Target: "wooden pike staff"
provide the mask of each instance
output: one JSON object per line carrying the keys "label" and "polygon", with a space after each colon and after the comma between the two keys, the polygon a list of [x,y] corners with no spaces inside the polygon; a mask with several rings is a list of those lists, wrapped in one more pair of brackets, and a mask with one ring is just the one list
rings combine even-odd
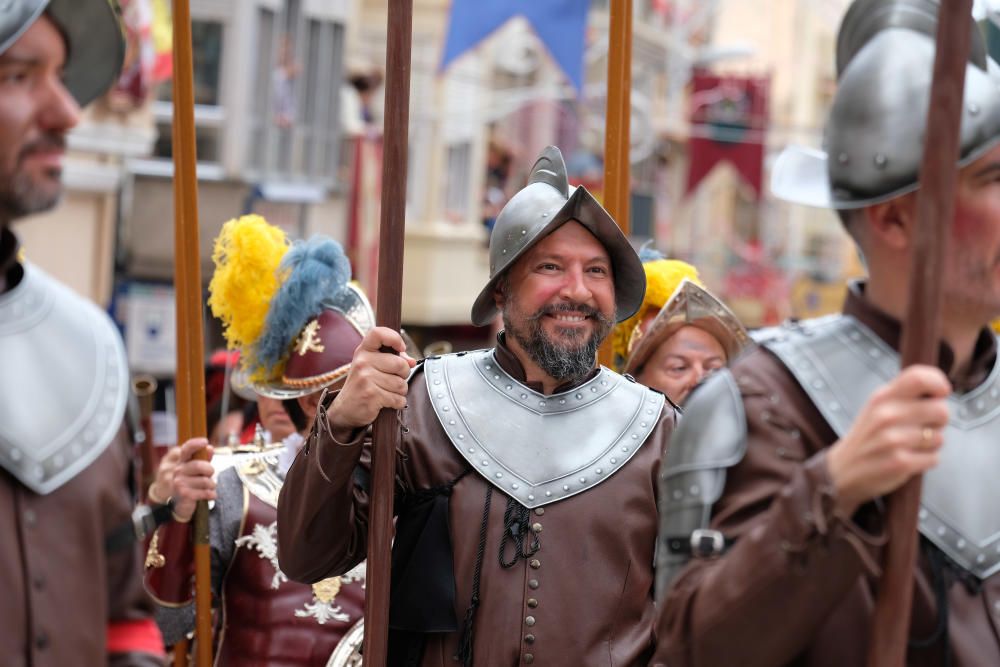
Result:
{"label": "wooden pike staff", "polygon": [[[377,324],[399,331],[401,324],[401,301],[407,167],[409,101],[412,30],[412,0],[388,0],[382,187],[376,313]],[[396,450],[399,444],[400,430],[395,411],[383,409],[374,423],[372,463],[372,494],[369,512],[368,556],[366,577],[365,632],[363,651],[365,667],[381,667],[386,664],[389,614],[389,594]]]}
{"label": "wooden pike staff", "polygon": [[[610,6],[606,114],[603,205],[627,237],[630,231],[630,145],[632,38],[633,0],[611,0]],[[613,363],[613,353],[609,337],[602,345],[599,352],[599,363],[610,367]]]}
{"label": "wooden pike staff", "polygon": [[[174,115],[173,140],[175,225],[175,278],[177,341],[177,367],[176,388],[178,425],[177,434],[179,443],[206,434],[204,366],[202,289],[198,224],[191,23],[189,0],[173,0],[173,93]],[[211,585],[207,502],[199,501],[194,518],[194,535],[196,634],[196,666],[209,667],[212,663]],[[208,459],[207,453],[203,449],[198,458]]]}
{"label": "wooden pike staff", "polygon": [[[965,75],[969,49],[972,0],[941,0],[936,39],[936,52],[920,181],[909,299],[901,344],[901,363],[903,367],[915,364],[936,365],[941,332],[940,315],[942,303],[941,276],[946,269],[944,259],[954,207],[954,195],[957,176],[956,163],[960,154],[960,126],[962,115]],[[878,593],[868,656],[868,667],[902,667],[905,662],[912,602],[912,589],[918,537],[917,520],[921,495],[922,476],[915,476],[887,499],[888,542],[883,563],[883,574]]]}

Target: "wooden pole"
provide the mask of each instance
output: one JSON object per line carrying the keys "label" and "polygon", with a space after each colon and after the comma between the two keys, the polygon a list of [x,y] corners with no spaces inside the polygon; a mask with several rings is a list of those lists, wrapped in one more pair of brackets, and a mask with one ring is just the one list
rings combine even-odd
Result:
{"label": "wooden pole", "polygon": [[[412,0],[388,0],[382,189],[377,296],[377,324],[399,331],[401,324],[401,299],[406,192],[412,27]],[[368,554],[366,580],[365,631],[363,650],[365,667],[381,667],[386,664],[389,611],[389,593],[396,450],[399,444],[400,430],[395,411],[382,410],[375,422],[373,431],[372,494],[369,512]]]}
{"label": "wooden pole", "polygon": [[[969,53],[971,0],[943,0],[940,9],[936,40],[937,44],[917,207],[917,223],[910,275],[910,292],[901,345],[901,365],[936,364],[941,331],[940,314],[942,303],[941,276],[945,273],[944,258],[954,211],[954,196],[957,177],[956,163],[960,154],[960,133],[966,65]],[[868,655],[868,667],[902,667],[905,662],[912,602],[912,589],[918,539],[917,519],[921,495],[922,477],[917,475],[887,499],[887,526],[889,538],[883,564],[883,574],[879,588]]]}
{"label": "wooden pole", "polygon": [[[610,12],[605,144],[603,205],[627,237],[630,232],[630,137],[633,0],[611,0]],[[610,367],[613,363],[613,353],[609,337],[602,345],[599,352],[599,363]]]}
{"label": "wooden pole", "polygon": [[[174,128],[173,138],[175,211],[175,283],[177,322],[177,346],[178,356],[176,386],[177,392],[178,442],[206,434],[202,302],[197,202],[196,149],[194,118],[193,65],[190,8],[188,0],[173,0],[173,82]],[[212,638],[210,558],[207,503],[200,501],[194,515],[194,535],[196,634],[195,664],[199,667],[209,667],[212,663]],[[203,451],[199,457],[207,460],[207,453]]]}

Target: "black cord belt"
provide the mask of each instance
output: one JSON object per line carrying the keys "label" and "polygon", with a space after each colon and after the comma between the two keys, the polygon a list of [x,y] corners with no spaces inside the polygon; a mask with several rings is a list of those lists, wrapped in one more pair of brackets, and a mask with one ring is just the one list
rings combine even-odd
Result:
{"label": "black cord belt", "polygon": [[172,518],[173,505],[172,501],[165,504],[153,505],[139,505],[132,513],[129,519],[121,523],[106,537],[105,548],[107,552],[113,552],[127,547],[136,542],[141,542],[160,526]]}

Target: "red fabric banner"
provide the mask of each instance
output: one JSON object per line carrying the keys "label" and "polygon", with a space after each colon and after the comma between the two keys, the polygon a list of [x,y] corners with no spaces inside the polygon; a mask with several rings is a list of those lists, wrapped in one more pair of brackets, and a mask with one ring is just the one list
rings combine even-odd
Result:
{"label": "red fabric banner", "polygon": [[763,185],[763,166],[767,127],[769,123],[769,77],[720,76],[704,72],[695,72],[692,78],[691,113],[691,136],[689,142],[689,173],[686,193],[690,194],[715,167],[723,162],[731,163],[752,189],[756,199],[761,197]]}

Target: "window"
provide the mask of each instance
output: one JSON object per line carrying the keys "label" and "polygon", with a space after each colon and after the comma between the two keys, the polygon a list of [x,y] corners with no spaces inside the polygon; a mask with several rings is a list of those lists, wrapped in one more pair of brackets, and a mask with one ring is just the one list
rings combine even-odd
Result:
{"label": "window", "polygon": [[[194,19],[192,23],[193,75],[196,133],[196,149],[199,162],[219,162],[221,158],[222,129],[224,120],[220,86],[223,48],[223,26],[221,22]],[[172,159],[173,81],[169,80],[159,87],[153,109],[154,116],[157,124],[158,136],[153,152],[154,157]]]}
{"label": "window", "polygon": [[447,146],[445,189],[445,218],[456,221],[464,221],[468,213],[471,183],[471,160],[472,146],[468,141]]}
{"label": "window", "polygon": [[337,179],[341,135],[340,128],[340,90],[343,80],[344,26],[338,22],[304,15],[299,0],[291,0],[281,13],[265,8],[258,9],[257,20],[259,38],[251,103],[250,140],[248,162],[255,178],[332,185]]}

